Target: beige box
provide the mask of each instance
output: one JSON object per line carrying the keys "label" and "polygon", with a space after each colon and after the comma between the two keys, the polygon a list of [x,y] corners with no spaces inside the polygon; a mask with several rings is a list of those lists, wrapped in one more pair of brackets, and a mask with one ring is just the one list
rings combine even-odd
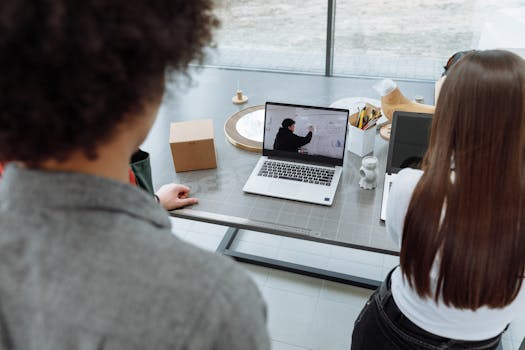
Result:
{"label": "beige box", "polygon": [[169,140],[175,171],[180,172],[195,170],[216,168],[216,153],[214,143],[213,122],[210,118],[203,120],[198,120],[183,122],[171,123],[170,128],[170,136]]}

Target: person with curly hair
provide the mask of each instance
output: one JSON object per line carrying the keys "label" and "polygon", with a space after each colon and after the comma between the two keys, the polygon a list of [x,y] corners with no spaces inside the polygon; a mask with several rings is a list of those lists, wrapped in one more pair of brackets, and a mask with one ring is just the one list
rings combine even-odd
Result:
{"label": "person with curly hair", "polygon": [[0,2],[0,163],[7,162],[0,187],[0,348],[5,349],[269,349],[270,343],[266,328],[266,307],[255,284],[240,267],[227,258],[209,253],[181,241],[172,234],[168,215],[152,196],[129,182],[130,158],[146,137],[154,121],[163,96],[165,75],[184,71],[192,60],[202,61],[204,48],[212,39],[212,30],[219,25],[210,0],[103,0],[84,1],[62,0],[9,0]]}

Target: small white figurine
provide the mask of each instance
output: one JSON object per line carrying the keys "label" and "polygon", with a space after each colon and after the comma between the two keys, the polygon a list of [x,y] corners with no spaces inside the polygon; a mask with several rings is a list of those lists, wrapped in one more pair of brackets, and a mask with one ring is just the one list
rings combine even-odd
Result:
{"label": "small white figurine", "polygon": [[232,97],[232,101],[233,103],[238,105],[246,103],[248,101],[248,97],[247,96],[243,94],[243,92],[240,88],[240,82],[238,79],[237,84],[237,89],[236,94]]}
{"label": "small white figurine", "polygon": [[235,104],[243,104],[247,102],[248,101],[248,97],[247,96],[243,94],[242,90],[237,90],[236,95],[235,94],[232,98],[232,102]]}
{"label": "small white figurine", "polygon": [[375,156],[367,156],[362,159],[362,165],[360,169],[360,174],[361,178],[359,182],[360,187],[366,189],[373,189],[377,187],[377,180],[376,168],[378,160]]}

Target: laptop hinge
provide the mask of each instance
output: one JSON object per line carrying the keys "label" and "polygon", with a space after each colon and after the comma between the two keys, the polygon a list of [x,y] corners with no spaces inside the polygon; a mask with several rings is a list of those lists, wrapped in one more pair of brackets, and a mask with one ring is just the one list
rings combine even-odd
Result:
{"label": "laptop hinge", "polygon": [[268,159],[289,162],[298,163],[308,165],[317,166],[321,166],[334,168],[337,166],[336,165],[323,162],[318,162],[309,160],[305,160],[289,158],[284,157],[272,156],[267,156]]}

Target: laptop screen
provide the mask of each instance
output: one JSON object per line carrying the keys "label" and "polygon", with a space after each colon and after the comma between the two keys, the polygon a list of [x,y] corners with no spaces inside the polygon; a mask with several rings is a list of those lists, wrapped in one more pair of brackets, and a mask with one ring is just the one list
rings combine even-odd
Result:
{"label": "laptop screen", "polygon": [[265,119],[263,149],[263,155],[295,159],[304,161],[334,165],[343,165],[349,111],[345,109],[339,109],[268,102],[265,107]]}
{"label": "laptop screen", "polygon": [[432,118],[432,114],[395,111],[393,116],[391,133],[388,152],[387,168],[386,169],[387,173],[396,173],[402,169],[408,167],[417,169],[421,167],[421,162],[427,149],[430,133]]}

